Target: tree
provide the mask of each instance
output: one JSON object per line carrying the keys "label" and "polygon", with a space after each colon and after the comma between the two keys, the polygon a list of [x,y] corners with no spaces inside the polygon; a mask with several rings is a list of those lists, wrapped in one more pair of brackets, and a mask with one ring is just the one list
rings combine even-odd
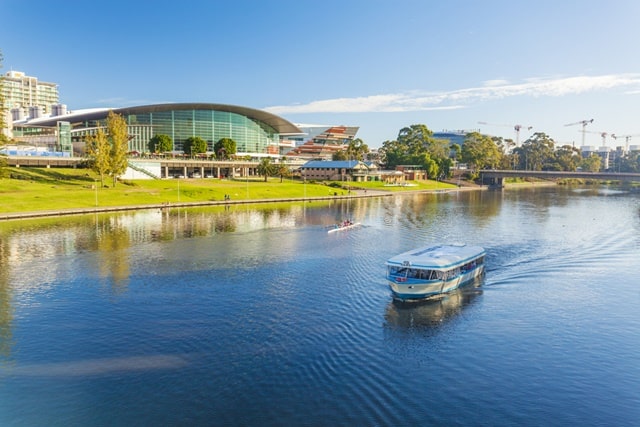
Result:
{"label": "tree", "polygon": [[162,153],[170,151],[173,149],[173,142],[172,138],[168,135],[164,134],[156,134],[149,140],[148,147],[150,152],[155,153]]}
{"label": "tree", "polygon": [[549,136],[542,132],[538,132],[524,142],[521,147],[514,148],[514,152],[518,154],[521,169],[538,171],[543,170],[545,165],[550,166],[555,162],[555,152],[554,148],[555,142]]}
{"label": "tree", "polygon": [[394,169],[398,165],[404,164],[403,160],[406,155],[406,148],[403,144],[396,140],[388,140],[383,142],[382,146],[379,151],[381,154],[381,159],[386,165],[387,169]]}
{"label": "tree", "polygon": [[222,159],[226,159],[233,155],[237,153],[236,143],[233,139],[229,138],[223,138],[214,144],[214,151],[218,158]]}
{"label": "tree", "polygon": [[6,155],[2,154],[0,154],[0,178],[5,178],[8,174],[7,170],[6,169],[8,164],[6,159]]}
{"label": "tree", "polygon": [[583,159],[580,165],[583,171],[592,172],[599,172],[601,165],[601,160],[602,160],[600,156],[594,153],[593,153],[588,157]]}
{"label": "tree", "polygon": [[284,176],[285,177],[287,177],[291,175],[290,168],[286,165],[284,157],[283,159],[282,157],[280,161],[277,165],[273,165],[275,166],[275,174],[279,176],[280,177],[280,181],[282,184]]}
{"label": "tree", "polygon": [[447,141],[433,138],[433,133],[424,125],[411,125],[400,130],[397,139],[392,141],[385,141],[381,149],[386,167],[392,169],[399,165],[405,164],[418,165],[424,168],[430,177],[434,177],[439,176],[442,167],[447,168],[448,163],[444,160],[449,158],[450,149]]}
{"label": "tree", "polygon": [[630,151],[621,158],[616,161],[618,170],[622,172],[635,173],[640,172],[640,152],[636,151]]}
{"label": "tree", "polygon": [[564,145],[556,150],[555,155],[556,162],[559,168],[558,170],[567,171],[575,171],[582,160],[580,156],[580,150],[570,145]]}
{"label": "tree", "polygon": [[126,171],[128,164],[127,154],[128,150],[128,135],[126,122],[122,116],[110,111],[107,117],[106,124],[106,132],[100,127],[95,134],[87,139],[87,153],[91,160],[92,164],[92,168],[100,177],[101,185],[104,185],[104,179],[105,175],[111,176],[113,185],[115,188],[118,178]]}
{"label": "tree", "polygon": [[451,169],[453,165],[453,160],[450,158],[442,158],[437,161],[436,161],[439,171],[439,175],[437,176],[444,177],[451,177],[452,175]]}
{"label": "tree", "polygon": [[269,176],[274,175],[275,171],[275,165],[271,163],[271,159],[268,157],[264,157],[261,161],[257,168],[259,175],[264,176],[264,181],[267,182],[268,175]]}
{"label": "tree", "polygon": [[356,160],[363,161],[366,155],[369,151],[368,146],[364,143],[362,139],[357,138],[350,141],[347,147],[346,152],[346,159],[338,159],[341,160]]}
{"label": "tree", "polygon": [[461,146],[458,144],[457,143],[453,143],[451,146],[451,151],[453,154],[454,161],[455,160],[459,160],[457,159],[461,158]]}
{"label": "tree", "polygon": [[494,140],[489,136],[481,134],[478,132],[472,132],[466,135],[462,149],[461,154],[463,162],[469,164],[473,169],[496,168],[500,163],[502,156],[502,152]]}
{"label": "tree", "polygon": [[127,125],[125,119],[120,115],[110,111],[107,118],[107,128],[111,147],[110,154],[110,168],[109,172],[112,178],[114,188],[119,177],[125,173],[128,166],[128,139]]}
{"label": "tree", "polygon": [[428,129],[426,125],[419,124],[415,124],[408,127],[402,128],[399,132],[397,141],[405,147],[406,154],[410,156],[425,153],[427,146],[435,139],[432,137],[433,132]]}
{"label": "tree", "polygon": [[348,160],[349,156],[347,150],[342,149],[337,151],[332,154],[332,160],[335,161],[343,161]]}
{"label": "tree", "polygon": [[184,141],[183,147],[183,151],[187,154],[192,155],[197,154],[206,153],[208,147],[206,141],[200,137],[195,136],[191,136]]}
{"label": "tree", "polygon": [[104,186],[104,178],[109,172],[109,168],[110,144],[107,135],[103,129],[99,128],[94,135],[89,137],[86,142],[87,143],[86,148],[87,154],[91,160],[91,169],[99,175],[101,187]]}
{"label": "tree", "polygon": [[[5,133],[6,128],[7,130],[6,115],[7,110],[3,94],[4,80],[4,76],[0,75],[0,147],[7,144],[9,141],[8,137]],[[0,50],[0,69],[2,68],[3,58],[2,52]]]}
{"label": "tree", "polygon": [[519,157],[518,153],[514,151],[516,144],[513,140],[509,138],[505,139],[499,138],[500,142],[498,144],[503,153],[503,154],[499,168],[507,170],[508,169],[515,169],[515,167],[519,162]]}
{"label": "tree", "polygon": [[[0,74],[0,147],[6,145],[9,141],[8,137],[5,134],[6,124],[5,120],[6,110],[3,94],[4,77]],[[7,173],[6,169],[7,165],[6,156],[0,154],[0,178],[6,177]],[[0,50],[0,69],[2,68],[2,64],[3,58],[2,53]]]}
{"label": "tree", "polygon": [[430,138],[426,147],[427,151],[434,160],[436,160],[441,165],[443,160],[448,160],[451,156],[451,151],[452,151],[449,140],[445,139],[437,138]]}
{"label": "tree", "polygon": [[428,177],[436,178],[439,176],[440,170],[438,163],[433,159],[431,157],[428,152],[421,155],[413,157],[409,163],[412,164],[417,164],[422,166],[426,172]]}

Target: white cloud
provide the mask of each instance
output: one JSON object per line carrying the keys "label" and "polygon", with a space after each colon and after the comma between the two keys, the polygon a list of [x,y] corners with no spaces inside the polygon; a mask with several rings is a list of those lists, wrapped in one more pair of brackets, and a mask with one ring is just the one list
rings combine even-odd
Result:
{"label": "white cloud", "polygon": [[495,79],[493,80],[488,80],[482,83],[487,87],[494,86],[500,86],[509,84],[509,81],[502,79]]}
{"label": "white cloud", "polygon": [[465,108],[471,103],[518,96],[540,97],[545,96],[553,97],[599,91],[622,87],[630,88],[627,92],[633,94],[640,90],[640,74],[616,74],[618,75],[584,76],[557,78],[532,78],[517,84],[511,84],[502,79],[485,81],[484,86],[444,92],[427,92],[415,91],[404,93],[376,95],[352,98],[341,98],[313,101],[309,103],[284,106],[272,106],[264,109],[275,114],[318,113],[351,113],[374,112],[399,112],[456,109]]}
{"label": "white cloud", "polygon": [[414,94],[389,94],[385,95],[374,95],[365,97],[349,98],[339,98],[315,101],[306,104],[302,104],[286,106],[275,106],[264,109],[274,114],[293,113],[314,113],[357,112],[397,112],[423,110],[428,110],[451,109],[463,108],[463,106],[451,105],[436,106],[437,101],[425,99]]}

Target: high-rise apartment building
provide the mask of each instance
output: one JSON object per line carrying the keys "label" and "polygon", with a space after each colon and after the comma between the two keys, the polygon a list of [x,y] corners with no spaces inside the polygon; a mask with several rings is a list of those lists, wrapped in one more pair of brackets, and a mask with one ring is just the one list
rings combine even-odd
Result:
{"label": "high-rise apartment building", "polygon": [[38,117],[39,114],[50,114],[53,105],[59,104],[58,84],[39,81],[37,77],[27,76],[24,72],[14,71],[9,71],[2,77],[3,81],[1,86],[6,111],[19,110],[21,114],[32,117]]}

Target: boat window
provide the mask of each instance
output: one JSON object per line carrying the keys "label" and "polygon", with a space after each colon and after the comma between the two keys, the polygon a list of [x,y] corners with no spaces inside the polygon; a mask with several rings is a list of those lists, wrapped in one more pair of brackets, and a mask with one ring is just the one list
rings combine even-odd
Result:
{"label": "boat window", "polygon": [[435,280],[442,277],[446,276],[445,272],[425,269],[409,268],[398,266],[388,266],[389,275],[396,276],[411,278],[415,278],[421,280]]}
{"label": "boat window", "polygon": [[430,271],[428,270],[419,270],[419,279],[423,280],[427,280],[429,279]]}
{"label": "boat window", "polygon": [[485,257],[481,257],[477,259],[470,262],[466,264],[461,267],[461,270],[463,273],[474,269],[478,266],[483,264],[484,258]]}
{"label": "boat window", "polygon": [[389,272],[391,275],[402,276],[406,276],[407,272],[408,269],[404,267],[390,266],[389,268]]}

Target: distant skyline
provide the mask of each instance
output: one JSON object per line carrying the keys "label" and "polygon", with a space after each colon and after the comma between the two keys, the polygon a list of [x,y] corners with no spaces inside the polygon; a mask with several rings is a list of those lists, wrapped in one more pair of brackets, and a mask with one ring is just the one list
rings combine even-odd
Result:
{"label": "distant skyline", "polygon": [[640,3],[634,0],[513,2],[506,1],[344,0],[309,1],[289,0],[238,0],[231,2],[214,0],[158,1],[65,2],[4,0],[0,2],[0,48],[4,57],[2,74],[13,69],[59,85],[60,100],[71,110],[101,107],[118,107],[173,102],[203,102],[239,105],[269,111],[295,123],[359,126],[358,136],[372,148],[396,138],[400,128],[421,123],[436,133],[443,130],[478,130],[487,134],[516,139],[515,125],[521,125],[520,143],[536,132],[545,132],[559,144],[582,145],[582,126],[573,123],[593,119],[584,135],[585,145],[602,146],[602,132],[609,147],[624,145],[624,139],[613,140],[610,135],[634,135],[629,142],[640,146],[640,124],[637,117],[640,94],[640,25]]}

